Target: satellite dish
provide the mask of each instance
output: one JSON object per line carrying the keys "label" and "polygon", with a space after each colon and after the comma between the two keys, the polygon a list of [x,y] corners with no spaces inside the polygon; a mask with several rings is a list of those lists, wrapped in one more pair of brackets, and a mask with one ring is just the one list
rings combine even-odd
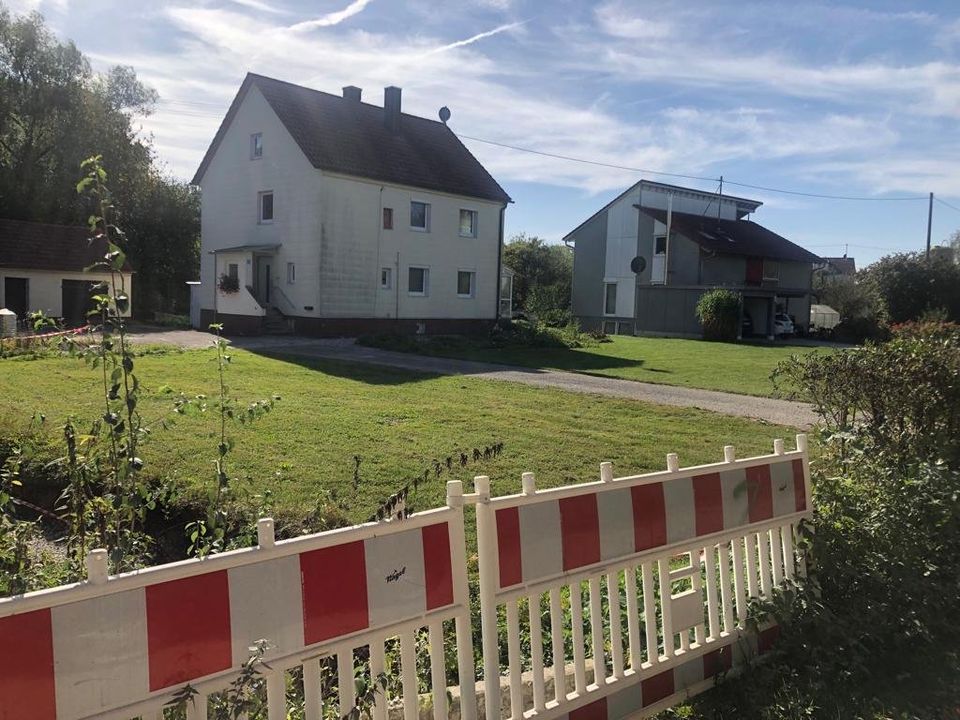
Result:
{"label": "satellite dish", "polygon": [[632,260],[630,264],[631,271],[636,274],[643,272],[646,267],[646,261],[644,257],[640,256],[635,256]]}
{"label": "satellite dish", "polygon": [[451,116],[451,112],[448,107],[444,106],[439,109],[439,117],[445,125]]}

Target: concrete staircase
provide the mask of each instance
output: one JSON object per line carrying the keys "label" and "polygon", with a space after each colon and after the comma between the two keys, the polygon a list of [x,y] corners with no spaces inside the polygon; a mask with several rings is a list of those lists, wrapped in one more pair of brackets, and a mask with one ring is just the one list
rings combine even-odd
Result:
{"label": "concrete staircase", "polygon": [[293,323],[291,319],[286,316],[275,307],[269,307],[264,318],[263,325],[263,330],[264,334],[273,335],[288,335],[293,334]]}

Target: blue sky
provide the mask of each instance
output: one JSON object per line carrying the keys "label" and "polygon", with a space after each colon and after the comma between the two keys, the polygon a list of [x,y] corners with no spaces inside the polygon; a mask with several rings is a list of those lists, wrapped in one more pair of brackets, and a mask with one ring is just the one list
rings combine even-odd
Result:
{"label": "blue sky", "polygon": [[[822,255],[842,254],[845,243],[861,265],[891,251],[921,249],[925,240],[927,200],[903,200],[931,192],[960,209],[960,4],[954,1],[833,3],[685,1],[587,2],[510,0],[314,0],[155,0],[149,3],[96,0],[7,0],[12,11],[40,10],[60,36],[73,38],[98,68],[127,63],[160,92],[158,111],[141,122],[171,174],[189,179],[248,69],[334,93],[347,83],[362,86],[365,101],[382,104],[382,88],[393,83],[404,88],[404,110],[433,118],[442,104],[452,109],[451,126],[458,134],[616,165],[726,179],[725,191],[765,202],[753,219]],[[556,241],[640,176],[715,190],[717,183],[682,180],[560,160],[464,140],[516,201],[507,212],[507,234],[523,231]],[[939,243],[960,226],[960,212],[935,202],[932,242]],[[879,198],[867,201],[825,200],[738,187],[729,181],[808,192]]]}

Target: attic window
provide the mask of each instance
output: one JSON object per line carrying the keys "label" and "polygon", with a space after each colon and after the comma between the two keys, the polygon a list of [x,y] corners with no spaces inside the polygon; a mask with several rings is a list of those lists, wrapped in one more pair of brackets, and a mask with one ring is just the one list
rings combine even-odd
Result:
{"label": "attic window", "polygon": [[263,152],[262,133],[257,133],[250,135],[250,156],[252,160],[258,159],[262,158]]}

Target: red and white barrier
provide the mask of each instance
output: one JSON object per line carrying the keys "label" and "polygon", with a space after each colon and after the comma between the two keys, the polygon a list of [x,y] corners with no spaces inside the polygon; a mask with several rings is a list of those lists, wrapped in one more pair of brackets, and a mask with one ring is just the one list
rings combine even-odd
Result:
{"label": "red and white barrier", "polygon": [[[509,710],[491,702],[486,705],[486,720],[566,717],[611,720],[647,710],[712,680],[714,667],[743,635],[749,597],[769,597],[776,586],[803,570],[794,548],[796,524],[810,513],[811,501],[805,436],[800,435],[795,450],[788,453],[778,440],[771,455],[736,461],[732,446],[725,449],[725,462],[681,469],[675,455],[668,456],[666,472],[614,479],[611,465],[601,465],[601,481],[538,491],[532,474],[524,473],[522,494],[490,498],[488,478],[477,478],[481,613],[486,697],[499,697],[497,620],[503,605],[507,621]],[[554,653],[552,669],[544,666],[544,644],[563,649],[567,627],[572,637],[572,656]],[[532,697],[524,696],[521,677],[530,668]],[[567,694],[561,680],[572,671],[574,690]],[[554,697],[546,697],[547,673],[554,677]],[[569,611],[561,600],[561,589],[569,596]],[[530,658],[522,658],[521,647],[530,647]],[[549,616],[549,632],[542,626]]]}
{"label": "red and white barrier", "polygon": [[120,709],[135,710],[152,698],[165,698],[184,685],[236,672],[249,657],[251,646],[263,638],[269,642],[265,660],[283,662],[315,649],[322,655],[324,646],[343,646],[344,639],[376,635],[411,622],[425,624],[468,615],[466,572],[455,573],[453,553],[463,554],[462,508],[447,508],[422,514],[401,523],[382,523],[272,544],[272,534],[265,547],[163,566],[112,578],[102,584],[90,583],[0,601],[0,642],[10,650],[0,657],[0,720],[77,720]]}

